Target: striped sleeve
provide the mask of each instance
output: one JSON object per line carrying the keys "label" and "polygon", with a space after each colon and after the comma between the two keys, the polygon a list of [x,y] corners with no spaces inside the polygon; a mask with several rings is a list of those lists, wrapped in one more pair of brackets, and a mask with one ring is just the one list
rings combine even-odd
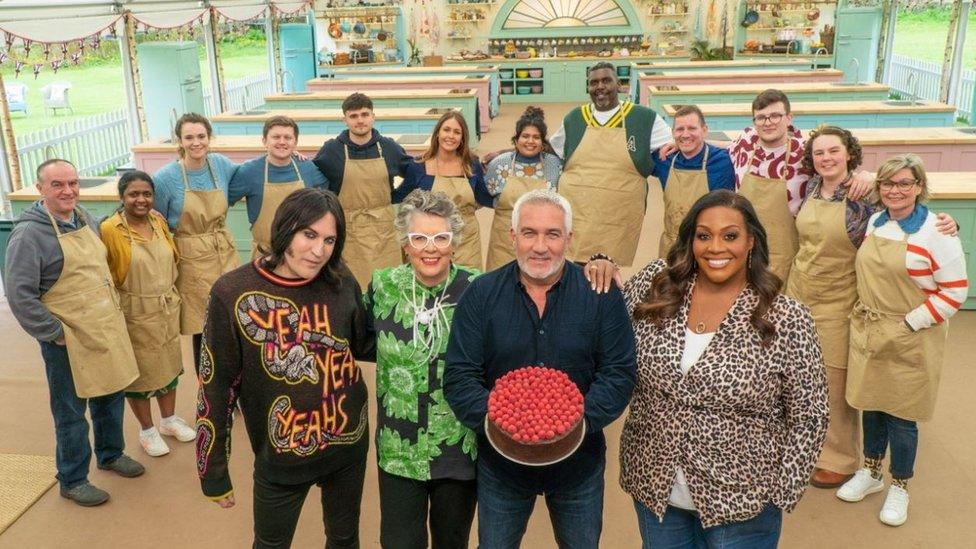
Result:
{"label": "striped sleeve", "polygon": [[911,277],[927,296],[926,302],[907,314],[906,319],[915,331],[939,324],[956,313],[961,307],[967,296],[968,286],[965,258],[959,238],[940,234],[929,219],[919,232],[909,239],[906,260],[906,266]]}

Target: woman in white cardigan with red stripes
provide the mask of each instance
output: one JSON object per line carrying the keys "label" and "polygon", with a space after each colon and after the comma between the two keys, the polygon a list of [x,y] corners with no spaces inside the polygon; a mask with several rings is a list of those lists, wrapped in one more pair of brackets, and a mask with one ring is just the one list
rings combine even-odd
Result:
{"label": "woman in white cardigan with red stripes", "polygon": [[958,311],[967,295],[968,281],[962,244],[958,237],[941,234],[936,227],[936,216],[923,205],[929,194],[928,181],[920,158],[912,153],[891,158],[878,169],[876,187],[885,209],[874,214],[868,222],[867,236],[856,256],[858,301],[851,316],[850,349],[846,395],[850,405],[862,411],[865,464],[836,494],[845,501],[857,501],[884,488],[881,470],[882,460],[890,445],[892,482],[879,517],[886,525],[899,526],[907,520],[908,502],[907,484],[913,473],[918,438],[916,421],[930,419],[934,409],[947,335],[947,319]]}

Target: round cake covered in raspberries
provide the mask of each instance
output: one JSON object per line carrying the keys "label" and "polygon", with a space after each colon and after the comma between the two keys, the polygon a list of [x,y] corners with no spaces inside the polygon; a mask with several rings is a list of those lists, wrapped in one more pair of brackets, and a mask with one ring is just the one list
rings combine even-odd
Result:
{"label": "round cake covered in raspberries", "polygon": [[512,371],[499,378],[489,396],[486,430],[489,441],[497,451],[512,461],[528,465],[546,465],[558,462],[572,454],[579,446],[584,436],[583,411],[583,397],[578,388],[564,372],[550,368],[532,366]]}

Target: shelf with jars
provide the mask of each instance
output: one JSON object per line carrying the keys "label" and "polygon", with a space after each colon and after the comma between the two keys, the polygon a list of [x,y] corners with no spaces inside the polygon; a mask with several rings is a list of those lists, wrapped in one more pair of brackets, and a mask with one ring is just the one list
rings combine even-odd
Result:
{"label": "shelf with jars", "polygon": [[373,64],[401,62],[405,59],[406,45],[405,41],[406,35],[405,22],[400,6],[395,4],[379,5],[340,5],[332,4],[323,9],[315,10],[316,26],[325,33],[319,35],[318,56],[320,73],[328,73],[331,65],[360,64]]}
{"label": "shelf with jars", "polygon": [[[734,43],[735,57],[754,58],[758,56],[771,58],[801,55],[812,55],[818,51],[818,66],[832,66],[833,33],[839,0],[790,0],[774,2],[751,0],[739,0],[735,16],[736,32]],[[826,65],[820,65],[825,60]]]}
{"label": "shelf with jars", "polygon": [[662,0],[655,0],[647,3],[646,13],[651,16],[672,15],[686,15],[690,12],[688,2],[684,1]]}

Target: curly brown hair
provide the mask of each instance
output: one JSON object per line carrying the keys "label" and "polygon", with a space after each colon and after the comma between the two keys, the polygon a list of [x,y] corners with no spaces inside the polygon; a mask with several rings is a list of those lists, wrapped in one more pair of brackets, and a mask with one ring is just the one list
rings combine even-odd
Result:
{"label": "curly brown hair", "polygon": [[829,125],[822,125],[810,132],[805,144],[802,160],[802,167],[810,173],[816,173],[814,168],[812,147],[816,138],[825,135],[832,135],[838,137],[848,153],[847,170],[851,172],[862,164],[863,160],[863,152],[858,140],[849,130],[837,126]]}
{"label": "curly brown hair", "polygon": [[780,291],[783,282],[768,268],[769,254],[766,231],[759,221],[756,212],[747,198],[728,190],[718,190],[701,197],[692,207],[680,225],[676,242],[667,255],[667,268],[656,275],[648,292],[634,310],[633,316],[636,320],[647,319],[659,327],[666,319],[673,317],[681,308],[698,267],[693,248],[698,217],[705,210],[717,207],[727,207],[740,212],[745,220],[747,233],[755,239],[746,273],[747,282],[759,296],[759,302],[750,317],[750,322],[759,334],[764,346],[771,344],[776,334],[775,326],[765,317]]}

